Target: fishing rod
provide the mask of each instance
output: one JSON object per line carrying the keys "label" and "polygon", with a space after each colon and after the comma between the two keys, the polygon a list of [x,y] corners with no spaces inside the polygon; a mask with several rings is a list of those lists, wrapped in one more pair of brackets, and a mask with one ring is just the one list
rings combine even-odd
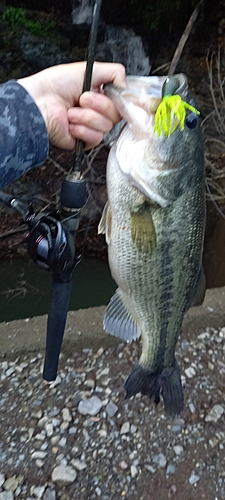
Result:
{"label": "fishing rod", "polygon": [[[71,291],[72,273],[75,267],[81,260],[81,256],[76,256],[75,249],[75,239],[79,224],[80,214],[88,200],[88,195],[86,181],[82,174],[86,168],[86,156],[84,150],[85,145],[82,140],[77,140],[74,155],[73,170],[63,181],[60,196],[60,209],[52,212],[45,210],[35,213],[32,204],[23,203],[12,195],[0,190],[0,200],[6,205],[16,210],[22,215],[23,221],[28,227],[26,237],[28,252],[39,268],[52,273],[52,284],[47,322],[46,343],[43,377],[46,381],[53,381],[57,378],[58,363],[65,327]],[[93,11],[93,19],[90,31],[83,88],[82,92],[90,90],[91,86],[92,73],[96,49],[97,32],[100,18],[101,0],[95,0]]]}

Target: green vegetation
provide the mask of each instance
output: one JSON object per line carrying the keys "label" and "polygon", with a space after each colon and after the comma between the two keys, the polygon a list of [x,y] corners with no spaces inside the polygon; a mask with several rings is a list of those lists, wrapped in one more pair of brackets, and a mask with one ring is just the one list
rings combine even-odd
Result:
{"label": "green vegetation", "polygon": [[17,24],[23,24],[26,18],[26,13],[25,9],[12,7],[9,7],[4,11],[2,16],[3,20],[4,21],[9,22],[13,27]]}
{"label": "green vegetation", "polygon": [[26,28],[30,32],[35,35],[42,37],[44,37],[52,34],[56,27],[56,22],[53,20],[42,23],[32,20],[27,17],[26,10],[22,8],[10,7],[3,12],[2,17],[3,21],[9,23],[14,28],[22,26]]}

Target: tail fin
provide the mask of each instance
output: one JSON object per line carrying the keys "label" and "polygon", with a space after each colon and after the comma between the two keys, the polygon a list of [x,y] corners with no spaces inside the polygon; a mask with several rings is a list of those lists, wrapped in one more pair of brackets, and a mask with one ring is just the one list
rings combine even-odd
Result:
{"label": "tail fin", "polygon": [[148,395],[150,399],[154,397],[154,401],[157,405],[160,401],[160,395],[162,395],[165,407],[165,411],[172,416],[179,415],[182,411],[184,402],[183,391],[180,375],[180,371],[176,361],[172,367],[166,368],[161,372],[152,372],[149,370],[142,368],[140,364],[135,365],[125,383],[126,399],[140,392],[144,395]]}

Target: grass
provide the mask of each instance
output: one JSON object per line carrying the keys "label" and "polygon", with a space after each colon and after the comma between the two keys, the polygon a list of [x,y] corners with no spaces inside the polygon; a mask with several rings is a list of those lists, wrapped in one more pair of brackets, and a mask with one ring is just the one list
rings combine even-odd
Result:
{"label": "grass", "polygon": [[52,34],[56,27],[56,23],[53,19],[44,23],[40,23],[39,21],[34,21],[28,18],[27,15],[26,10],[22,8],[10,7],[3,12],[2,18],[4,22],[8,23],[15,29],[21,26],[25,28],[31,33],[37,36],[43,37],[48,36]]}

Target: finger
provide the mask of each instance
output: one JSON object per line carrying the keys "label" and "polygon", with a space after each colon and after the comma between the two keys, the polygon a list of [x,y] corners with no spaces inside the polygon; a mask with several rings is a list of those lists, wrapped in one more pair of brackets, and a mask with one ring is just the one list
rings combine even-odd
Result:
{"label": "finger", "polygon": [[87,150],[91,149],[96,146],[101,142],[103,138],[103,134],[102,132],[91,129],[83,125],[79,124],[70,124],[69,128],[71,136],[72,136],[76,139],[82,140],[85,144],[85,148],[83,149]]}
{"label": "finger", "polygon": [[114,124],[118,123],[122,119],[118,112],[114,104],[111,99],[106,96],[105,95],[93,92],[86,92],[81,95],[79,103],[82,108],[90,108],[94,110],[98,113],[106,117]]}
{"label": "finger", "polygon": [[92,89],[99,88],[102,84],[106,83],[111,82],[119,86],[126,87],[126,77],[125,68],[122,64],[114,63],[107,63],[95,62],[93,68],[92,84],[91,87]]}
{"label": "finger", "polygon": [[78,124],[83,125],[88,128],[104,133],[110,131],[113,125],[113,121],[109,118],[98,112],[92,109],[86,108],[81,108],[75,107],[77,108],[72,108],[68,110],[68,119],[71,124]]}
{"label": "finger", "polygon": [[63,135],[63,139],[61,135],[62,134],[56,133],[58,134],[51,134],[53,135],[49,136],[49,140],[51,143],[51,144],[56,146],[59,148],[67,150],[71,150],[74,149],[76,141],[75,139],[77,139],[70,133],[70,129],[68,132],[68,134]]}

